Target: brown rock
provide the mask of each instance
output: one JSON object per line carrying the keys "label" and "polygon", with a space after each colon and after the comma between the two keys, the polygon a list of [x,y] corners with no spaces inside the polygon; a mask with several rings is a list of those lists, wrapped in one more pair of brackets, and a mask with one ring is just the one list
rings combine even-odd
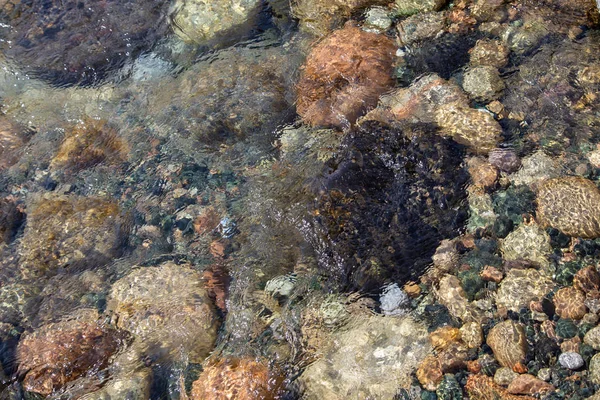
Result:
{"label": "brown rock", "polygon": [[473,321],[465,324],[460,328],[461,340],[470,348],[476,348],[480,347],[483,341],[483,334],[481,326],[478,322]]}
{"label": "brown rock", "polygon": [[548,383],[529,374],[523,374],[514,379],[508,387],[507,392],[511,394],[516,394],[535,395],[542,394],[554,391],[554,386]]}
{"label": "brown rock", "polygon": [[600,237],[600,191],[592,181],[581,177],[571,176],[559,178],[550,179],[540,186],[537,196],[537,216],[541,225],[553,227],[570,236],[591,239]]}
{"label": "brown rock", "polygon": [[212,206],[204,209],[200,215],[196,217],[193,223],[194,229],[196,233],[201,235],[207,232],[214,230],[219,224],[221,219],[219,214]]}
{"label": "brown rock", "polygon": [[334,32],[314,47],[308,56],[297,87],[297,111],[304,121],[311,125],[344,128],[350,127],[367,109],[376,105],[379,96],[394,85],[392,75],[396,48],[393,42],[385,36],[366,32],[348,22],[344,28]]}
{"label": "brown rock", "polygon": [[500,323],[493,327],[488,334],[486,342],[492,348],[495,357],[501,366],[508,367],[513,369],[517,364],[525,361],[528,349],[527,341],[524,329],[522,325],[511,320],[507,320]]}
{"label": "brown rock", "polygon": [[578,289],[586,293],[593,292],[600,290],[600,275],[594,266],[587,266],[576,273],[573,280],[573,285]]}
{"label": "brown rock", "polygon": [[110,125],[107,121],[90,119],[89,118],[71,129],[67,129],[65,136],[58,152],[51,162],[50,167],[55,170],[64,170],[75,173],[81,170],[92,167],[99,164],[108,165],[115,165],[126,160],[129,152],[129,146],[124,140],[120,138],[115,128]]}
{"label": "brown rock", "polygon": [[503,277],[503,272],[494,267],[488,265],[484,267],[484,268],[480,275],[484,281],[490,281],[498,283],[502,281]]}
{"label": "brown rock", "polygon": [[433,391],[437,390],[438,385],[440,384],[443,378],[443,374],[439,360],[433,355],[429,355],[422,361],[417,370],[416,375],[420,383],[426,390]]}
{"label": "brown rock", "polygon": [[23,385],[25,390],[45,395],[49,395],[55,390],[59,389],[69,382],[91,371],[103,370],[107,365],[109,358],[118,350],[124,336],[117,331],[97,322],[98,315],[95,310],[80,311],[81,318],[75,320],[71,319],[42,326],[32,333],[24,334],[18,345],[16,355],[18,366],[18,372],[24,376]]}
{"label": "brown rock", "polygon": [[469,173],[471,176],[472,184],[477,188],[483,189],[487,189],[492,188],[496,184],[498,177],[498,170],[493,166],[482,159],[476,157],[472,157],[467,162]]}
{"label": "brown rock", "polygon": [[460,333],[459,329],[449,326],[445,326],[439,328],[433,332],[429,334],[429,339],[434,349],[441,351],[446,349],[450,344],[455,343],[460,340]]}
{"label": "brown rock", "polygon": [[24,220],[25,216],[20,207],[11,199],[0,199],[0,243],[5,242],[10,242],[16,232],[16,229],[21,225]]}
{"label": "brown rock", "polygon": [[435,112],[436,108],[443,104],[458,102],[468,105],[468,99],[466,95],[459,86],[454,83],[445,80],[435,74],[430,74],[422,77],[415,81],[407,88],[400,88],[388,94],[381,96],[378,106],[367,114],[361,121],[366,120],[374,120],[387,124],[391,124],[402,121],[431,123],[435,122]]}
{"label": "brown rock", "polygon": [[471,67],[464,75],[463,82],[463,89],[474,99],[481,102],[489,102],[500,98],[505,87],[504,81],[502,79],[497,68],[490,66]]}
{"label": "brown rock", "polygon": [[249,359],[228,358],[219,360],[205,368],[193,385],[190,397],[191,400],[225,400],[229,399],[250,400],[262,399],[267,400],[278,399],[283,381],[283,376],[269,369],[264,363]]}
{"label": "brown rock", "polygon": [[445,373],[455,373],[466,368],[467,364],[466,363],[469,357],[468,349],[463,344],[457,343],[450,343],[446,349],[438,354],[438,358],[442,372]]}
{"label": "brown rock", "polygon": [[414,298],[418,297],[421,293],[421,289],[419,285],[417,283],[413,282],[409,282],[403,286],[403,289],[409,297]]}
{"label": "brown rock", "polygon": [[585,299],[585,293],[573,287],[566,287],[557,291],[553,299],[556,309],[556,313],[562,318],[577,320],[581,319],[587,313],[587,309],[584,303]]}
{"label": "brown rock", "polygon": [[565,339],[560,345],[561,352],[565,353],[569,352],[573,352],[578,353],[580,348],[580,345],[582,341],[580,337],[576,336],[570,339]]}
{"label": "brown rock", "polygon": [[436,109],[435,117],[437,124],[442,128],[442,132],[449,135],[458,143],[468,146],[473,153],[478,154],[488,154],[492,149],[496,148],[501,139],[502,129],[499,124],[489,112],[480,110],[476,110],[458,102],[443,105]]}
{"label": "brown rock", "polygon": [[16,163],[19,158],[20,150],[24,144],[24,140],[20,137],[18,128],[8,120],[6,118],[0,117],[0,171]]}
{"label": "brown rock", "polygon": [[500,40],[484,39],[479,39],[470,52],[470,62],[471,66],[492,66],[498,68],[503,68],[508,63],[509,49]]}
{"label": "brown rock", "polygon": [[230,277],[226,267],[224,263],[219,262],[210,266],[203,272],[204,284],[208,292],[209,297],[213,300],[216,306],[223,312],[227,312],[226,300],[228,292]]}
{"label": "brown rock", "polygon": [[496,400],[500,399],[507,400],[534,400],[534,397],[526,396],[516,396],[508,393],[507,390],[495,384],[492,378],[484,375],[469,375],[465,388],[471,400]]}
{"label": "brown rock", "polygon": [[218,258],[223,258],[225,255],[225,249],[226,247],[225,243],[221,240],[218,239],[211,242],[210,247],[210,252],[213,257]]}

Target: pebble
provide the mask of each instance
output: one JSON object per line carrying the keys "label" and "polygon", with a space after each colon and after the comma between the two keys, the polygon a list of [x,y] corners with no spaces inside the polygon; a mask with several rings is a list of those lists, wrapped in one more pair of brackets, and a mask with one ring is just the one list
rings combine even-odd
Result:
{"label": "pebble", "polygon": [[527,225],[523,224],[509,234],[501,242],[500,247],[504,259],[509,261],[514,260],[529,260],[538,263],[543,267],[549,267],[548,255],[552,254],[551,239],[547,232],[536,224]]}
{"label": "pebble", "polygon": [[598,353],[593,356],[589,363],[589,368],[588,366],[589,374],[589,378],[592,383],[596,384],[600,384],[600,353]]}
{"label": "pebble", "polygon": [[587,310],[586,306],[584,304],[585,298],[585,294],[581,291],[573,287],[566,287],[557,291],[553,299],[556,309],[556,313],[562,318],[577,320],[581,319],[586,314]]}
{"label": "pebble", "polygon": [[489,153],[488,157],[490,164],[496,167],[500,170],[508,173],[512,173],[518,170],[521,165],[521,161],[515,152],[511,149],[500,148],[496,148]]}
{"label": "pebble", "polygon": [[475,67],[478,66],[492,66],[498,68],[503,68],[508,62],[509,50],[503,43],[498,40],[485,39],[481,39],[476,42],[474,47],[472,48],[470,56],[470,65]]}
{"label": "pebble", "polygon": [[461,333],[459,329],[454,327],[449,326],[445,326],[439,328],[433,332],[429,334],[429,339],[432,345],[436,350],[441,351],[446,349],[450,344],[455,343],[461,338]]}
{"label": "pebble", "polygon": [[557,229],[568,236],[590,239],[600,237],[600,191],[594,182],[585,178],[574,176],[550,179],[540,187],[537,197],[537,216],[542,226],[549,226]]}
{"label": "pebble", "polygon": [[547,393],[552,391],[555,389],[554,386],[537,378],[532,375],[528,374],[523,374],[515,378],[508,387],[507,391],[512,394],[518,394],[535,395]]}
{"label": "pebble", "polygon": [[528,346],[525,331],[521,324],[511,320],[507,320],[498,324],[491,329],[486,340],[487,344],[491,347],[495,357],[501,366],[511,368],[514,370],[517,365],[524,362],[526,358],[528,350]]}
{"label": "pebble", "polygon": [[514,185],[527,185],[533,187],[541,181],[559,176],[561,171],[560,165],[556,160],[546,155],[541,149],[530,156],[523,159],[521,168],[509,177]]}
{"label": "pebble", "polygon": [[469,375],[465,388],[471,400],[490,400],[494,399],[511,400],[534,400],[534,397],[524,396],[516,396],[508,393],[506,389],[496,384],[490,377],[480,374],[476,375]]}
{"label": "pebble", "polygon": [[440,363],[436,356],[432,355],[429,355],[420,363],[416,373],[417,378],[422,386],[427,390],[431,391],[435,391],[437,389],[443,378],[443,374]]}
{"label": "pebble", "polygon": [[588,331],[585,335],[583,339],[584,343],[590,346],[595,350],[600,350],[600,326],[596,326]]}
{"label": "pebble", "polygon": [[467,323],[463,325],[460,329],[461,340],[470,348],[479,348],[483,342],[483,332],[481,326],[478,322],[473,321]]}
{"label": "pebble", "polygon": [[566,352],[559,355],[559,362],[562,367],[572,370],[576,370],[580,368],[584,365],[584,361],[581,355],[575,352]]}
{"label": "pebble", "polygon": [[407,294],[395,283],[384,288],[380,297],[381,310],[384,315],[395,316],[406,315],[410,300]]}
{"label": "pebble", "polygon": [[471,176],[472,184],[477,188],[483,189],[487,189],[491,188],[496,184],[498,177],[498,172],[496,168],[487,162],[482,159],[477,157],[474,157],[469,159],[467,163],[469,172]]}
{"label": "pebble", "polygon": [[576,273],[573,280],[573,285],[580,290],[586,293],[599,291],[600,287],[600,275],[594,266],[588,266],[583,268]]}
{"label": "pebble", "polygon": [[546,381],[550,381],[552,377],[552,373],[550,368],[541,368],[538,372],[537,377],[542,380]]}
{"label": "pebble", "polygon": [[546,294],[552,290],[554,284],[548,275],[536,269],[529,268],[524,270],[514,269],[509,270],[500,285],[496,295],[496,304],[513,311],[518,312],[521,308],[528,307],[531,301],[536,300],[541,300]]}
{"label": "pebble", "polygon": [[507,386],[519,375],[510,368],[506,367],[502,367],[498,369],[494,375],[494,382],[499,385],[503,386]]}
{"label": "pebble", "polygon": [[400,15],[411,15],[423,12],[438,11],[446,4],[446,0],[395,0],[395,11]]}
{"label": "pebble", "polygon": [[463,81],[463,88],[474,100],[486,103],[499,98],[505,88],[505,85],[496,67],[490,66],[480,66],[469,69],[465,74]]}
{"label": "pebble", "polygon": [[384,32],[388,30],[392,25],[392,21],[388,14],[389,14],[387,9],[382,7],[373,7],[367,11],[365,17],[365,25],[367,29],[376,32]]}
{"label": "pebble", "polygon": [[461,386],[456,379],[453,374],[445,374],[441,383],[436,391],[436,394],[439,400],[463,400],[462,390]]}
{"label": "pebble", "polygon": [[489,281],[498,283],[502,281],[503,277],[503,275],[502,271],[501,271],[496,268],[492,266],[486,265],[481,273],[481,276],[484,281]]}
{"label": "pebble", "polygon": [[398,36],[401,43],[406,46],[419,42],[434,38],[436,35],[443,31],[445,19],[443,13],[432,13],[418,14],[407,18],[398,24]]}

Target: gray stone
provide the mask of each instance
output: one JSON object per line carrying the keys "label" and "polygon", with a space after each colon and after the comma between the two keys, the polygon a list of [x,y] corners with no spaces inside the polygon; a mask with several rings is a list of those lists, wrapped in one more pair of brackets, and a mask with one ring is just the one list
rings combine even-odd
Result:
{"label": "gray stone", "polygon": [[566,368],[573,370],[579,369],[584,365],[584,361],[581,355],[575,352],[566,352],[559,355],[559,361],[560,365]]}
{"label": "gray stone", "polygon": [[505,87],[505,85],[499,74],[497,68],[490,66],[478,66],[470,69],[465,73],[463,83],[463,89],[474,99],[478,101],[489,102],[500,97]]}
{"label": "gray stone", "polygon": [[507,367],[500,367],[496,372],[493,379],[496,384],[504,386],[507,386],[519,375],[511,369]]}
{"label": "gray stone", "polygon": [[380,297],[381,309],[384,315],[395,316],[405,315],[408,311],[409,304],[410,300],[407,294],[394,283],[384,288]]}
{"label": "gray stone", "polygon": [[392,21],[390,17],[387,9],[383,7],[373,7],[366,12],[364,26],[365,30],[374,32],[379,33],[387,31],[392,25]]}
{"label": "gray stone", "polygon": [[550,264],[547,257],[552,253],[552,248],[550,242],[550,237],[546,231],[537,225],[533,224],[529,225],[522,224],[514,231],[509,234],[501,243],[500,247],[504,259],[509,261],[523,259],[539,263],[544,269],[548,268]]}
{"label": "gray stone", "polygon": [[432,12],[434,13],[425,13],[412,16],[398,23],[397,25],[399,38],[402,45],[410,45],[417,42],[421,42],[436,37],[439,33],[443,31],[445,18],[443,13]]}
{"label": "gray stone", "polygon": [[396,12],[400,15],[411,15],[423,12],[438,11],[446,4],[446,0],[395,0],[395,6]]}
{"label": "gray stone", "polygon": [[272,279],[267,282],[264,289],[266,293],[275,298],[284,297],[289,297],[291,294],[295,286],[296,279],[295,275],[282,275],[284,276],[279,276]]}
{"label": "gray stone", "polygon": [[521,169],[509,177],[513,184],[518,185],[526,185],[534,187],[539,182],[543,180],[556,177],[560,175],[561,169],[558,162],[540,150],[530,156],[523,159]]}

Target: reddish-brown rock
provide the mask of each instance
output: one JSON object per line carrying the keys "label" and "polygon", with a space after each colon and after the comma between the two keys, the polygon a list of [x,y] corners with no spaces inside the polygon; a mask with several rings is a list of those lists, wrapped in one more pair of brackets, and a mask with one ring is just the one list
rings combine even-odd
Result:
{"label": "reddish-brown rock", "polygon": [[304,121],[311,125],[344,128],[349,127],[371,107],[375,106],[380,95],[393,86],[392,74],[396,48],[393,42],[385,36],[366,32],[348,22],[343,28],[334,32],[313,48],[308,56],[297,87],[297,111]]}
{"label": "reddish-brown rock", "polygon": [[437,350],[444,350],[450,346],[450,344],[455,343],[460,340],[461,335],[459,329],[454,327],[449,326],[445,326],[439,328],[433,332],[429,335],[429,339],[433,347]]}
{"label": "reddish-brown rock", "polygon": [[427,390],[431,391],[435,391],[443,378],[443,374],[440,363],[437,357],[433,355],[429,355],[421,362],[417,370],[416,375],[421,385]]}
{"label": "reddish-brown rock", "polygon": [[222,359],[205,368],[193,385],[190,400],[226,400],[230,399],[243,400],[269,400],[278,398],[283,380],[282,376],[269,369],[266,365],[251,359]]}
{"label": "reddish-brown rock", "polygon": [[80,320],[65,320],[43,326],[34,332],[23,335],[18,345],[16,355],[19,374],[24,375],[23,385],[26,390],[44,395],[49,395],[55,390],[59,389],[67,383],[91,371],[97,371],[106,367],[109,359],[118,349],[124,336],[115,330],[97,323],[97,311],[88,309]]}
{"label": "reddish-brown rock", "polygon": [[573,287],[566,287],[557,291],[553,299],[556,309],[556,313],[562,318],[577,320],[581,319],[587,313],[587,308],[584,303],[585,301],[585,293]]}
{"label": "reddish-brown rock", "polygon": [[483,189],[487,189],[491,188],[496,184],[498,177],[498,170],[492,165],[482,159],[477,157],[473,157],[467,162],[469,171],[471,178],[472,184],[477,188]]}
{"label": "reddish-brown rock", "polygon": [[502,281],[503,277],[503,272],[494,267],[488,265],[487,267],[486,265],[480,275],[484,281],[490,281],[498,283]]}
{"label": "reddish-brown rock", "polygon": [[526,396],[518,396],[507,393],[507,390],[494,383],[493,379],[484,375],[469,375],[465,388],[471,400],[496,400],[500,399],[507,400],[534,400],[534,397]]}
{"label": "reddish-brown rock", "polygon": [[526,335],[522,325],[511,320],[507,320],[495,325],[490,331],[487,337],[487,344],[492,348],[495,357],[501,366],[511,368],[514,370],[517,365],[525,360],[528,349]]}
{"label": "reddish-brown rock", "polygon": [[575,276],[573,280],[573,284],[577,289],[581,290],[586,293],[595,292],[600,290],[600,275],[597,271],[595,267],[589,266],[578,271]]}
{"label": "reddish-brown rock", "polygon": [[194,228],[195,232],[201,235],[207,232],[214,230],[219,224],[220,220],[220,216],[213,206],[204,209],[201,214],[196,217],[193,223]]}
{"label": "reddish-brown rock", "polygon": [[554,386],[548,383],[529,374],[523,374],[515,378],[510,384],[507,389],[507,392],[511,394],[520,394],[531,395],[542,394],[547,393],[554,390]]}

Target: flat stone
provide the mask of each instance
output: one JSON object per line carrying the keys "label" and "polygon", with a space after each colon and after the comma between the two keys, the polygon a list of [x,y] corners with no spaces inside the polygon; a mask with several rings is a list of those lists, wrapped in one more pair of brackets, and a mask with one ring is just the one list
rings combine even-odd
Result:
{"label": "flat stone", "polygon": [[543,268],[547,268],[549,264],[548,256],[553,253],[550,241],[550,237],[546,231],[537,225],[533,224],[530,225],[522,224],[515,230],[507,235],[500,243],[500,248],[504,259],[509,261],[518,260],[529,260],[540,264]]}
{"label": "flat stone", "polygon": [[512,394],[516,394],[537,395],[547,393],[555,390],[554,386],[533,376],[529,374],[523,374],[515,378],[508,387],[507,391]]}
{"label": "flat stone", "polygon": [[538,270],[529,268],[524,270],[514,269],[509,271],[504,279],[501,283],[496,295],[496,304],[518,313],[520,309],[528,307],[531,301],[537,300],[541,300],[554,286],[552,279],[546,274]]}
{"label": "flat stone", "polygon": [[464,324],[460,329],[461,340],[470,348],[476,348],[480,347],[483,341],[483,333],[480,323],[472,321]]}

